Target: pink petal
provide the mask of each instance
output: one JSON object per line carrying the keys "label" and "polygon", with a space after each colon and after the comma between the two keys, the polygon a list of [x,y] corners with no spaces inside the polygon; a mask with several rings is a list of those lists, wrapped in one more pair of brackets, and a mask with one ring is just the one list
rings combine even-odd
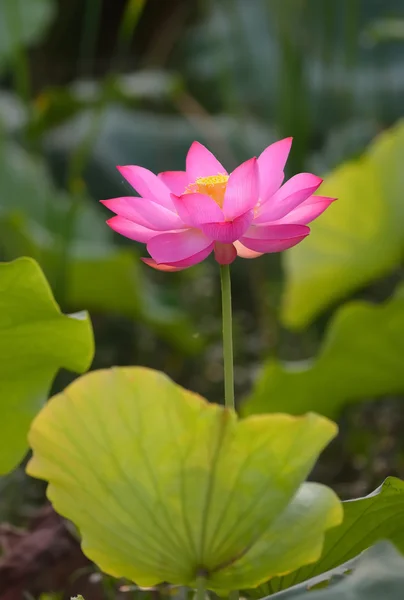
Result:
{"label": "pink petal", "polygon": [[139,194],[141,197],[149,198],[162,205],[172,210],[172,202],[170,196],[170,190],[156,175],[147,169],[139,166],[117,166],[118,169],[121,174]]}
{"label": "pink petal", "polygon": [[205,259],[212,252],[212,248],[209,245],[207,248],[197,253],[186,259],[179,261],[167,264],[159,264],[151,258],[141,258],[142,261],[149,266],[157,270],[169,272],[180,271],[188,268],[197,264]]}
{"label": "pink petal", "polygon": [[173,212],[159,204],[147,199],[139,197],[124,197],[101,201],[105,206],[118,215],[134,222],[147,228],[160,231],[164,231],[176,229],[180,229],[185,227],[179,216]]}
{"label": "pink petal", "polygon": [[319,196],[310,196],[307,200],[303,201],[299,206],[290,212],[284,217],[275,222],[281,224],[293,223],[306,225],[311,222],[326,210],[330,204],[334,202],[337,198],[331,198]]}
{"label": "pink petal", "polygon": [[257,160],[255,157],[242,164],[233,171],[230,176],[226,188],[223,206],[223,211],[226,219],[230,220],[240,216],[255,207],[259,199],[259,180]]}
{"label": "pink petal", "polygon": [[256,252],[249,249],[244,246],[241,242],[237,241],[233,243],[235,248],[236,248],[237,254],[239,256],[242,258],[249,259],[256,258],[260,256],[262,256],[263,252]]}
{"label": "pink petal", "polygon": [[167,171],[158,174],[159,179],[168,187],[171,192],[178,196],[182,195],[185,191],[190,182],[188,177],[185,171]]}
{"label": "pink petal", "polygon": [[241,243],[249,249],[258,252],[266,253],[273,252],[279,252],[287,249],[295,245],[305,238],[310,232],[310,228],[303,225],[272,225],[268,226],[256,227],[252,226],[241,239]]}
{"label": "pink petal", "polygon": [[214,241],[221,242],[227,244],[232,243],[241,237],[248,229],[253,219],[252,211],[249,212],[242,215],[232,221],[221,222],[217,223],[203,223],[200,227],[204,234]]}
{"label": "pink petal", "polygon": [[261,154],[258,159],[259,174],[260,180],[260,198],[263,203],[271,197],[280,187],[284,179],[284,169],[291,147],[293,138],[289,137],[274,143],[266,148]]}
{"label": "pink petal", "polygon": [[191,257],[203,251],[207,251],[207,256],[213,249],[213,242],[200,231],[196,229],[190,229],[176,233],[168,233],[160,234],[152,238],[147,247],[149,253],[156,262],[166,264],[175,263]]}
{"label": "pink petal", "polygon": [[216,241],[214,248],[215,259],[218,263],[222,265],[226,265],[230,264],[235,260],[237,256],[237,252],[235,246],[232,244],[224,244]]}
{"label": "pink petal", "polygon": [[302,173],[293,177],[289,180],[266,202],[258,208],[255,221],[258,224],[271,222],[280,219],[309,197],[316,191],[323,181],[320,177],[307,173]]}
{"label": "pink petal", "polygon": [[220,174],[227,174],[227,172],[221,164],[209,150],[197,141],[194,141],[189,150],[186,159],[186,171],[190,182],[194,182],[199,178],[213,176]]}
{"label": "pink petal", "polygon": [[215,201],[208,195],[196,193],[189,193],[178,197],[172,194],[172,199],[174,206],[183,222],[190,226],[198,228],[204,223],[216,222],[220,222],[224,221],[224,216],[222,211]]}
{"label": "pink petal", "polygon": [[306,236],[303,236],[294,238],[281,240],[251,240],[246,238],[242,238],[243,245],[247,246],[252,250],[256,252],[261,254],[268,253],[274,253],[281,252],[293,247],[302,241]]}
{"label": "pink petal", "polygon": [[285,239],[295,237],[302,235],[306,235],[310,232],[310,228],[304,225],[286,224],[275,224],[255,226],[255,221],[252,226],[247,231],[244,237],[253,239],[266,240]]}
{"label": "pink petal", "polygon": [[111,229],[124,236],[137,242],[146,243],[150,240],[155,236],[158,235],[156,231],[152,230],[140,225],[133,222],[120,216],[115,216],[107,221],[107,223]]}

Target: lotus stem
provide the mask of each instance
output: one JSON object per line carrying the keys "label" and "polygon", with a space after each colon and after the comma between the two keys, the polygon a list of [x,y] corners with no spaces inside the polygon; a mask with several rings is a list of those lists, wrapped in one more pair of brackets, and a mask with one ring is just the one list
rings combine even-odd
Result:
{"label": "lotus stem", "polygon": [[220,269],[221,275],[222,310],[223,349],[224,369],[225,407],[235,410],[234,381],[233,350],[232,317],[231,284],[230,269],[230,265],[221,265]]}

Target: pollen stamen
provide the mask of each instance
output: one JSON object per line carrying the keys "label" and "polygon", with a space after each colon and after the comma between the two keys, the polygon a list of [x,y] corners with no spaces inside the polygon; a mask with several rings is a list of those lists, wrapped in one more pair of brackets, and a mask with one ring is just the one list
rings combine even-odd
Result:
{"label": "pollen stamen", "polygon": [[223,207],[224,197],[229,176],[224,174],[218,174],[216,175],[199,178],[187,187],[185,193],[198,193],[210,196],[218,205],[221,209]]}

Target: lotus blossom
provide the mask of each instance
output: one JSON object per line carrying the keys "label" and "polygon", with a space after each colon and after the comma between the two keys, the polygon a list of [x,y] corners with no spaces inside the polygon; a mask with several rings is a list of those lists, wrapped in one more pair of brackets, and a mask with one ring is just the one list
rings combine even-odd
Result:
{"label": "lotus blossom", "polygon": [[101,201],[117,215],[106,222],[115,232],[138,242],[145,243],[151,258],[141,259],[150,266],[165,271],[176,271],[188,268],[204,260],[213,252],[218,263],[229,264],[237,257],[254,258],[266,253],[280,252],[296,245],[309,234],[310,229],[307,225],[322,213],[334,199],[313,195],[322,183],[322,179],[310,173],[299,173],[284,183],[284,168],[291,148],[292,138],[286,138],[267,147],[258,158],[252,158],[241,164],[230,174],[207,148],[195,141],[191,146],[186,157],[186,171],[167,171],[157,175],[140,166],[122,166],[117,168],[132,187],[139,193],[140,197],[130,196]]}

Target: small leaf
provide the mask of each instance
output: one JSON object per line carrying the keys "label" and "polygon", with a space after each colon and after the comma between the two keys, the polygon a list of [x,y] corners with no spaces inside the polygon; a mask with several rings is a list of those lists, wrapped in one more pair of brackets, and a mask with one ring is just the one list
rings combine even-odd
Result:
{"label": "small leaf", "polygon": [[341,307],[330,324],[323,344],[315,361],[284,364],[272,359],[268,361],[252,392],[243,406],[244,414],[284,411],[293,414],[303,414],[310,410],[329,417],[335,417],[344,405],[360,400],[367,396],[376,397],[387,394],[404,392],[404,372],[401,358],[404,353],[404,287],[400,287],[393,298],[380,305],[374,305],[360,301],[355,301]]}
{"label": "small leaf", "polygon": [[0,475],[12,469],[22,458],[27,449],[27,432],[32,419],[40,409],[46,400],[53,378],[61,367],[81,373],[88,369],[91,363],[94,350],[91,324],[87,313],[66,316],[61,313],[52,295],[48,284],[39,266],[31,259],[23,258],[12,262],[0,264],[0,408],[1,412],[0,427]]}
{"label": "small leaf", "polygon": [[312,591],[306,587],[311,582],[306,582],[288,590],[269,596],[266,600],[299,600],[312,598],[316,600],[402,600],[404,585],[404,560],[391,543],[380,542],[359,558],[355,571],[336,583],[332,583],[324,589]]}
{"label": "small leaf", "polygon": [[271,580],[268,585],[268,593],[285,589],[296,584],[319,576],[332,570],[351,560],[380,540],[388,540],[396,545],[399,550],[404,553],[404,482],[396,478],[390,477],[378,488],[368,496],[350,501],[343,502],[344,512],[344,519],[343,523],[327,532],[321,557],[318,561],[308,566],[304,566],[297,571],[283,577]]}
{"label": "small leaf", "polygon": [[402,259],[404,246],[403,207],[402,198],[403,176],[401,158],[404,146],[404,122],[376,139],[365,154],[358,160],[349,162],[333,171],[326,179],[321,188],[321,194],[339,198],[332,206],[311,225],[312,233],[303,243],[284,254],[286,281],[282,310],[282,321],[289,327],[298,329],[304,327],[320,312],[330,305],[399,265]]}
{"label": "small leaf", "polygon": [[199,572],[206,572],[209,588],[222,591],[235,587],[251,587],[270,577],[319,559],[324,531],[342,521],[341,505],[331,490],[318,484],[302,484],[323,446],[335,435],[336,427],[330,421],[313,414],[298,418],[285,415],[254,417],[239,421],[234,412],[208,402],[176,385],[161,373],[142,368],[121,368],[90,373],[76,381],[47,404],[32,426],[30,440],[34,453],[28,467],[29,474],[49,481],[48,496],[58,511],[77,525],[83,537],[83,551],[104,571],[117,577],[124,577],[147,587],[164,581],[193,586]]}

